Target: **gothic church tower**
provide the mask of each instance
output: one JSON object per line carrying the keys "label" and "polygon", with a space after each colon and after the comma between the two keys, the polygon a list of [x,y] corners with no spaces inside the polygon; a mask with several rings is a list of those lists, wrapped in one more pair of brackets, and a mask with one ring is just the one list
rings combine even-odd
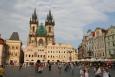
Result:
{"label": "gothic church tower", "polygon": [[45,25],[47,32],[47,37],[46,35],[47,39],[46,37],[47,44],[54,44],[55,43],[54,34],[54,27],[55,23],[53,17],[51,13],[51,11],[49,11],[49,15],[48,13],[45,23]]}
{"label": "gothic church tower", "polygon": [[36,10],[35,8],[33,15],[32,13],[32,18],[30,18],[30,28],[29,32],[28,45],[32,45],[36,46],[36,31],[38,27],[39,24],[36,12]]}
{"label": "gothic church tower", "polygon": [[30,28],[29,32],[28,45],[39,46],[45,46],[49,44],[55,44],[54,33],[54,27],[55,23],[53,17],[51,13],[51,12],[50,10],[45,21],[45,27],[42,22],[39,26],[39,23],[36,12],[36,10],[35,8],[33,15],[32,13],[32,18],[30,18]]}

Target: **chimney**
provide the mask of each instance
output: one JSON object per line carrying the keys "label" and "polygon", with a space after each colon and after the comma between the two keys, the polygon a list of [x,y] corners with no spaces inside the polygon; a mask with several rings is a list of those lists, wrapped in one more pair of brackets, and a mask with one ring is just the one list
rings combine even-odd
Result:
{"label": "chimney", "polygon": [[1,35],[0,33],[0,37],[1,39]]}

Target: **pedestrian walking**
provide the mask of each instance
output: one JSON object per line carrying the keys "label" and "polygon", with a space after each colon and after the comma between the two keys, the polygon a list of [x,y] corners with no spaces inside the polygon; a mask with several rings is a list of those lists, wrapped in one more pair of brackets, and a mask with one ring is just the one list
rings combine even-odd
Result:
{"label": "pedestrian walking", "polygon": [[35,72],[38,72],[38,63],[36,61],[35,66]]}
{"label": "pedestrian walking", "polygon": [[51,63],[49,61],[48,66],[49,71],[51,71]]}
{"label": "pedestrian walking", "polygon": [[80,77],[84,77],[84,67],[81,67],[80,70]]}
{"label": "pedestrian walking", "polygon": [[42,73],[43,71],[43,63],[39,63],[38,69],[38,73]]}
{"label": "pedestrian walking", "polygon": [[19,66],[19,72],[22,68],[23,64],[21,62]]}
{"label": "pedestrian walking", "polygon": [[100,67],[99,67],[95,73],[95,77],[102,77],[102,71]]}
{"label": "pedestrian walking", "polygon": [[71,73],[73,76],[74,74],[74,67],[73,63],[70,63]]}
{"label": "pedestrian walking", "polygon": [[63,64],[59,63],[58,66],[59,73],[61,73],[62,65]]}
{"label": "pedestrian walking", "polygon": [[103,77],[111,77],[109,71],[108,73],[108,69],[103,69],[103,75],[102,73]]}
{"label": "pedestrian walking", "polygon": [[64,71],[67,72],[68,72],[69,68],[69,64],[67,63],[66,62]]}
{"label": "pedestrian walking", "polygon": [[84,69],[84,74],[83,72],[84,76],[85,77],[89,77],[88,69]]}
{"label": "pedestrian walking", "polygon": [[42,73],[43,69],[43,64],[39,61],[41,60],[37,60],[37,62],[35,64],[35,72]]}

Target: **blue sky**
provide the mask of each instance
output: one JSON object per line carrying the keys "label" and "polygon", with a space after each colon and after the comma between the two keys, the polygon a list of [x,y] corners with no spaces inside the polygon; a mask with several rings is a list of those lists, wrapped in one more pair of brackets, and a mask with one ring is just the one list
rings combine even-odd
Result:
{"label": "blue sky", "polygon": [[69,43],[73,45],[73,46],[77,48],[81,41],[83,36],[88,29],[90,29],[94,30],[96,27],[107,28],[111,25],[115,25],[115,0],[9,0],[0,0],[0,33],[1,33],[3,38],[5,39],[9,39],[9,36],[10,38],[12,32],[19,32],[20,38],[25,45],[27,41],[29,29],[29,20],[35,8],[36,8],[39,21],[44,23],[45,21],[46,16],[49,10],[51,10],[56,24],[55,27],[55,37],[57,42],[62,43]]}

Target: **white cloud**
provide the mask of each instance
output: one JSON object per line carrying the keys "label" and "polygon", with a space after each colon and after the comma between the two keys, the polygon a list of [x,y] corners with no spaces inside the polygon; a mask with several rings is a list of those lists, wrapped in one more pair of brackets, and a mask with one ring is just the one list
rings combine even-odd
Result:
{"label": "white cloud", "polygon": [[[108,15],[105,14],[108,13],[115,12],[115,1],[113,0],[16,0],[18,1],[8,3],[7,1],[5,2],[1,1],[0,6],[2,6],[0,9],[0,16],[1,16],[0,20],[5,20],[0,22],[2,25],[6,25],[3,27],[11,26],[18,29],[21,34],[22,35],[26,35],[26,37],[28,32],[29,26],[29,19],[31,16],[35,7],[37,10],[38,17],[40,21],[40,22],[44,22],[44,21],[49,10],[51,9],[55,20],[56,26],[55,25],[56,40],[59,41],[62,39],[63,42],[66,42],[75,40],[76,41],[71,43],[77,43],[78,46],[78,40],[82,39],[83,33],[83,27],[91,23],[100,21],[104,22],[108,21]],[[25,41],[28,38],[23,36],[21,39]],[[8,5],[7,7],[3,7],[4,4]],[[7,30],[9,33],[9,31],[13,31],[13,29],[11,30]],[[9,13],[10,14],[6,15],[8,11]],[[7,22],[9,23],[5,23],[5,21],[9,21]],[[1,31],[1,27],[0,29]],[[4,31],[6,31],[5,29]]]}

